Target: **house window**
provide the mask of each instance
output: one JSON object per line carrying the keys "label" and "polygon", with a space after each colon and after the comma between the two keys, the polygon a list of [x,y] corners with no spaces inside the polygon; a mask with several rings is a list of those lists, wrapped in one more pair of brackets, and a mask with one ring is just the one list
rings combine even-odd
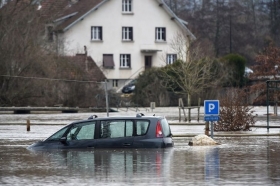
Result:
{"label": "house window", "polygon": [[131,27],[123,27],[122,30],[122,40],[131,41],[133,40],[133,28]]}
{"label": "house window", "polygon": [[113,54],[103,54],[103,67],[106,68],[114,68],[114,65]]}
{"label": "house window", "polygon": [[118,80],[113,80],[112,83],[113,88],[114,87],[118,87]]}
{"label": "house window", "polygon": [[122,0],[122,12],[132,12],[132,0]]}
{"label": "house window", "polygon": [[120,68],[130,68],[131,66],[131,59],[130,54],[121,54],[120,57]]}
{"label": "house window", "polygon": [[177,55],[175,54],[167,54],[167,64],[173,64],[177,59]]}
{"label": "house window", "polygon": [[155,40],[158,41],[166,41],[166,28],[162,27],[157,27],[155,31]]}
{"label": "house window", "polygon": [[102,40],[102,27],[98,26],[92,26],[91,29],[91,40]]}

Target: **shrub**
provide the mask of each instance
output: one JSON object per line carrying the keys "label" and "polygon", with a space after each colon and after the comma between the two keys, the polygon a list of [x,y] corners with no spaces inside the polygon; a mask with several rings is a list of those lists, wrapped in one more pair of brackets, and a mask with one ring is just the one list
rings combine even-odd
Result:
{"label": "shrub", "polygon": [[245,83],[246,79],[244,75],[245,75],[245,73],[246,59],[243,57],[237,54],[229,54],[220,59],[225,63],[226,63],[227,72],[229,76],[229,80],[226,84],[226,86],[242,87]]}
{"label": "shrub", "polygon": [[246,131],[250,130],[250,126],[255,124],[255,117],[253,114],[254,111],[252,109],[253,107],[248,105],[246,99],[246,94],[244,90],[236,89],[231,89],[226,92],[226,93],[220,100],[220,120],[214,124],[215,131]]}

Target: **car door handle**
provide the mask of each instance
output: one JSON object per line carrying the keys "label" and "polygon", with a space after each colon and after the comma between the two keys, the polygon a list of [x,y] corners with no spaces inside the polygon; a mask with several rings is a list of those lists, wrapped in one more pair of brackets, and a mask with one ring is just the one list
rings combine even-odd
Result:
{"label": "car door handle", "polygon": [[123,146],[127,147],[132,145],[129,143],[123,143]]}

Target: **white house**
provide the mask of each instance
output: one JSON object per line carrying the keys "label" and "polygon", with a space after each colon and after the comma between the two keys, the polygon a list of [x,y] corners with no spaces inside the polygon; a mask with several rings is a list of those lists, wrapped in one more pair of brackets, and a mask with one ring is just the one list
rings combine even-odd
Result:
{"label": "white house", "polygon": [[66,55],[73,55],[82,51],[86,48],[88,54],[97,64],[102,70],[109,82],[107,88],[114,88],[118,90],[125,84],[129,82],[129,80],[137,78],[140,73],[149,68],[163,66],[171,63],[177,59],[177,53],[170,45],[171,42],[178,33],[183,33],[188,35],[192,39],[196,39],[187,27],[187,23],[176,16],[162,0],[68,0],[67,5],[61,10],[61,14],[53,22],[48,28],[50,32],[50,39],[55,36],[54,41],[63,43],[60,53]]}

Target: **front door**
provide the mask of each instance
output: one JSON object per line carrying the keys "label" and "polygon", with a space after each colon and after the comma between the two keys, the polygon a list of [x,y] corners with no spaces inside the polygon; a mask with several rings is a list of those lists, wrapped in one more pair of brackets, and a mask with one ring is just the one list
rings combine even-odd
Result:
{"label": "front door", "polygon": [[65,148],[94,148],[95,146],[95,135],[96,121],[88,121],[90,122],[86,122],[75,124],[74,123],[72,127],[69,131],[66,137],[66,144]]}
{"label": "front door", "polygon": [[152,66],[152,56],[145,56],[145,70],[148,69],[150,69]]}

